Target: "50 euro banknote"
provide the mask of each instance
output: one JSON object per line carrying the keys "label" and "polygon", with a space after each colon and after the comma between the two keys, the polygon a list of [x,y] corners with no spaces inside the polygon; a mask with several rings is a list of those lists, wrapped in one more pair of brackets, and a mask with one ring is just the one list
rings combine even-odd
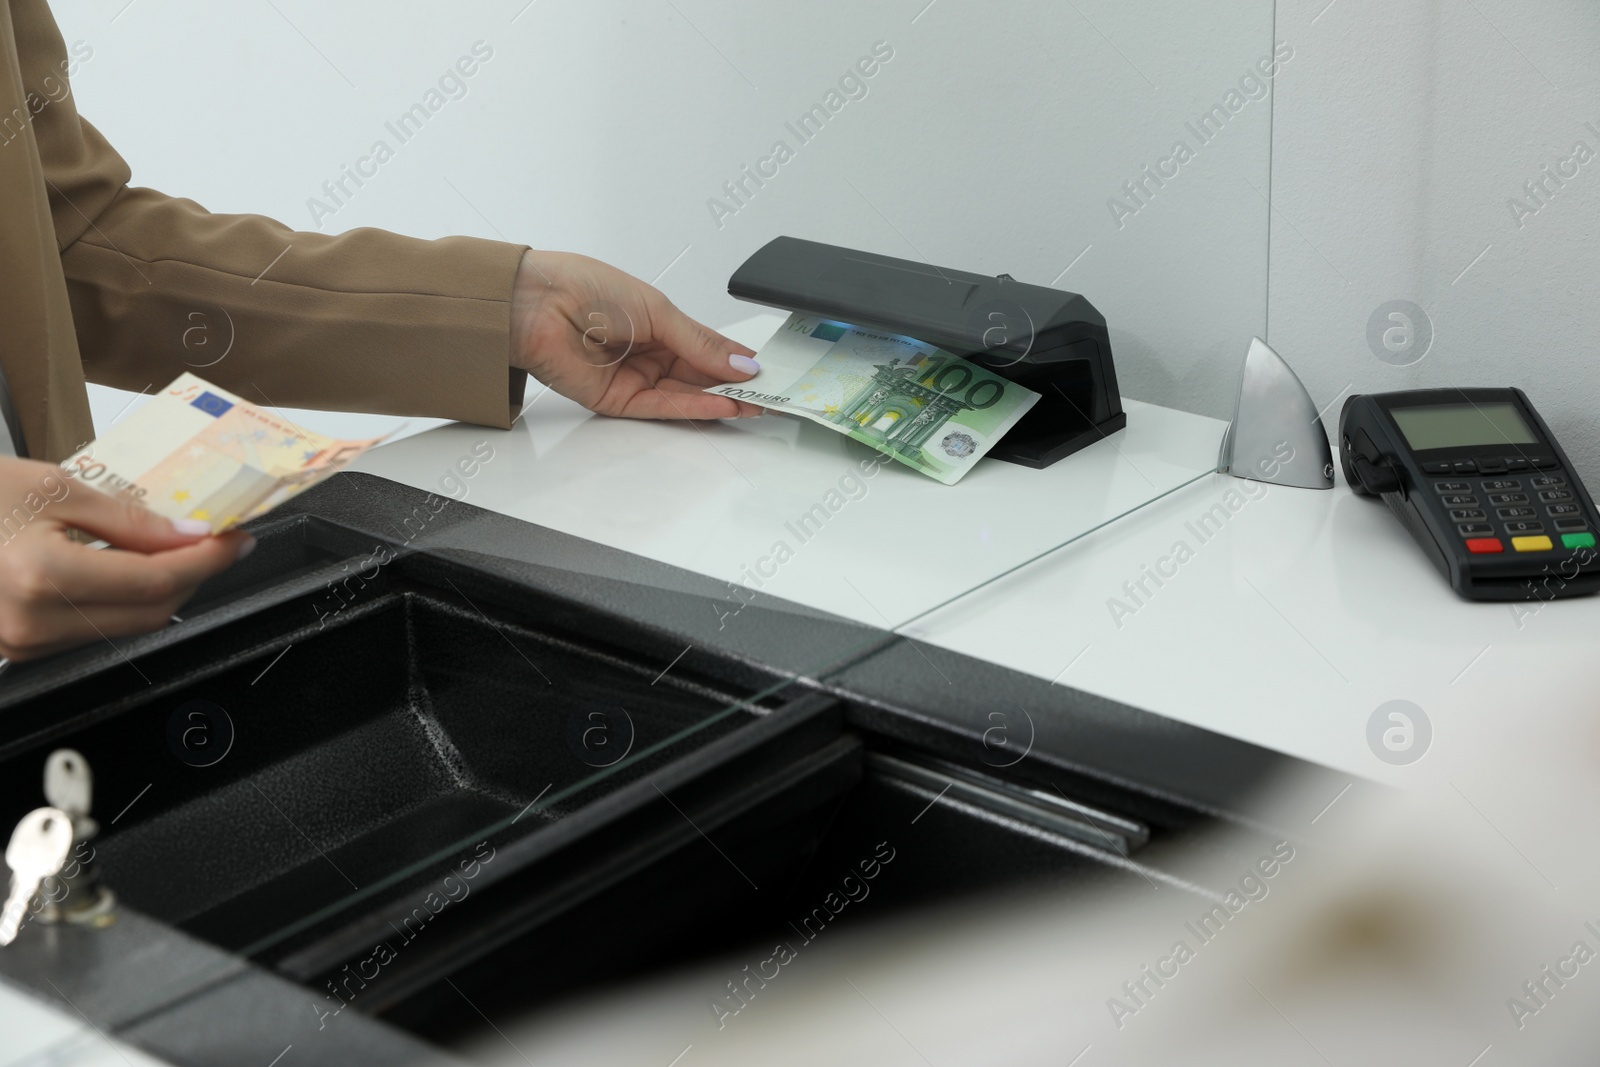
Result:
{"label": "50 euro banknote", "polygon": [[965,359],[925,342],[796,313],[792,315],[757,354],[761,369],[750,381],[715,385],[703,390],[771,409],[793,413],[862,442],[948,485],[960,480],[1039,399],[1039,395]]}
{"label": "50 euro banknote", "polygon": [[298,428],[275,414],[186,372],[136,411],[60,465],[71,478],[109,494],[131,498],[166,518],[206,521],[217,533],[263,513],[344,468],[384,438],[357,440],[334,439]]}

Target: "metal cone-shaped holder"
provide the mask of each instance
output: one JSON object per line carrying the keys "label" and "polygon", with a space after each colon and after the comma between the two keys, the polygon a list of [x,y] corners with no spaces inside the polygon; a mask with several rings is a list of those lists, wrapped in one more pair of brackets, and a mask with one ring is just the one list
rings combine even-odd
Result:
{"label": "metal cone-shaped holder", "polygon": [[1331,448],[1317,408],[1297,375],[1267,343],[1254,337],[1246,355],[1233,419],[1223,438],[1219,456],[1219,470],[1239,478],[1312,489],[1331,489],[1335,483]]}

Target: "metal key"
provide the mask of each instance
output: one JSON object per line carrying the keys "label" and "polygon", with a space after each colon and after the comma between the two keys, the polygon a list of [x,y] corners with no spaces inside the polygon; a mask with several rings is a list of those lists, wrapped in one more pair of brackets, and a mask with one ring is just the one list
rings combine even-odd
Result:
{"label": "metal key", "polygon": [[87,816],[91,808],[92,788],[92,777],[88,763],[80,753],[70,748],[62,748],[52,752],[46,762],[44,776],[44,793],[48,804],[65,812],[75,823]]}
{"label": "metal key", "polygon": [[16,938],[31,902],[44,879],[59,872],[65,863],[73,847],[72,821],[66,813],[56,808],[42,807],[30,812],[17,824],[5,853],[6,862],[12,873],[11,891],[0,914],[0,946],[8,945]]}

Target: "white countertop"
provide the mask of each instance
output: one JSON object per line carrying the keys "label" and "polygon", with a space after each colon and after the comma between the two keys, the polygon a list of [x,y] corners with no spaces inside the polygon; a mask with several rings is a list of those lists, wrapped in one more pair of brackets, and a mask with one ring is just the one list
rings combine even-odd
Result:
{"label": "white countertop", "polygon": [[4,981],[0,981],[0,1049],[6,1064],[48,1064],[52,1067],[153,1067],[163,1062],[153,1058],[124,1043],[110,1038],[79,1016],[48,1003]]}
{"label": "white countertop", "polygon": [[[1593,655],[1600,626],[1600,598],[1511,605],[1468,602],[1458,597],[1384,506],[1338,487],[1331,492],[1251,485],[1258,498],[1234,497],[1237,507],[1218,533],[1195,524],[1241,483],[1215,474],[1018,574],[917,622],[905,632],[927,641],[1348,772],[1401,784],[1448,777],[1452,748],[1465,752],[1487,732],[1506,729],[1538,700],[1547,712],[1581,712],[1596,706]],[[1433,750],[1415,766],[1390,768],[1368,750],[1367,719],[1390,700],[1410,700],[1432,721]],[[1165,558],[1163,585],[1146,578],[1137,603],[1122,589]],[[1175,563],[1180,540],[1193,552],[1185,563]],[[1113,597],[1134,611],[1112,610]]]}
{"label": "white countertop", "polygon": [[860,464],[881,458],[867,447],[798,418],[776,415],[717,423],[672,423],[598,418],[562,396],[550,394],[535,398],[523,422],[507,434],[464,425],[445,426],[374,450],[354,468],[443,494],[452,463],[487,442],[495,456],[470,482],[464,499],[473,504],[877,626],[897,625],[1050,548],[1193,478],[1212,467],[1221,423],[1130,401],[1130,427],[1042,471],[997,461],[980,463],[957,486],[945,486],[885,457],[872,476],[863,478]]}

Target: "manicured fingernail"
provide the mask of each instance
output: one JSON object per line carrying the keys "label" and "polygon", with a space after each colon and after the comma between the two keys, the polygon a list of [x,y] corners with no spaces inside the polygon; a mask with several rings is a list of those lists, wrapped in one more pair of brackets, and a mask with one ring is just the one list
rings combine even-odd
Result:
{"label": "manicured fingernail", "polygon": [[255,537],[247,535],[240,546],[236,560],[242,560],[256,549],[258,543]]}
{"label": "manicured fingernail", "polygon": [[730,354],[729,359],[730,367],[736,371],[751,374],[759,373],[760,365],[756,360],[740,354]]}
{"label": "manicured fingernail", "polygon": [[170,521],[173,528],[179,534],[191,536],[202,536],[211,533],[211,527],[209,523],[203,520],[188,518],[181,518]]}

